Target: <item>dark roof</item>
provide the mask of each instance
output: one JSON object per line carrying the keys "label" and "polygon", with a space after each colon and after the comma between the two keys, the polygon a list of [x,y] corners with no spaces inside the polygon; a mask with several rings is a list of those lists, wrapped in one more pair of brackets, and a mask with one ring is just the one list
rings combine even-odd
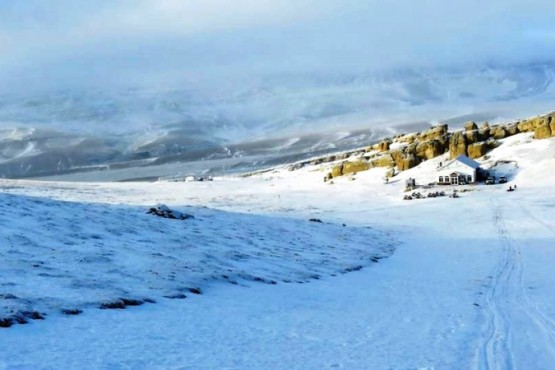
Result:
{"label": "dark roof", "polygon": [[476,169],[480,167],[480,164],[474,160],[464,155],[460,155],[454,159],[474,169]]}

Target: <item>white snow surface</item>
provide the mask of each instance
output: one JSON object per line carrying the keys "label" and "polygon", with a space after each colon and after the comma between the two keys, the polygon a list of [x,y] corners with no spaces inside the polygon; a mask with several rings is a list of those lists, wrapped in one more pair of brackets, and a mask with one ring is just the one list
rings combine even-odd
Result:
{"label": "white snow surface", "polygon": [[[308,167],[292,172],[282,169],[246,178],[224,178],[219,181],[176,183],[65,183],[21,181],[0,181],[0,251],[3,263],[0,267],[0,294],[12,294],[21,300],[0,300],[0,306],[19,305],[46,313],[46,318],[0,330],[0,369],[75,368],[284,369],[551,369],[555,363],[555,272],[550,265],[555,257],[555,139],[534,140],[526,133],[506,139],[480,163],[510,177],[508,185],[469,185],[458,187],[460,198],[445,197],[403,201],[404,178],[413,177],[420,185],[432,182],[442,157],[430,160],[383,183],[384,169],[374,169],[328,183],[322,181],[329,165]],[[97,310],[99,302],[121,298],[153,298],[157,303],[119,310]],[[196,217],[185,221],[157,218],[144,212],[158,202]],[[62,308],[82,308],[82,315],[67,317],[58,312]],[[163,298],[180,292],[188,295],[185,300]],[[189,287],[201,287],[203,295],[189,294]],[[360,265],[363,269],[344,274],[339,272]],[[507,186],[517,184],[516,192],[505,192]],[[454,190],[450,186],[420,191]],[[307,222],[308,218],[320,218],[324,223]]]}

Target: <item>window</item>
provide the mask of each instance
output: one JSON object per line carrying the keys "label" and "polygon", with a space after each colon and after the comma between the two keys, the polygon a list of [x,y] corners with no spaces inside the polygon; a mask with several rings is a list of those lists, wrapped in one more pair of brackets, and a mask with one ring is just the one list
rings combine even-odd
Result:
{"label": "window", "polygon": [[442,183],[443,181],[443,176],[440,176],[439,178],[439,182]]}
{"label": "window", "polygon": [[472,182],[472,176],[468,175],[467,176],[467,182],[470,183]]}

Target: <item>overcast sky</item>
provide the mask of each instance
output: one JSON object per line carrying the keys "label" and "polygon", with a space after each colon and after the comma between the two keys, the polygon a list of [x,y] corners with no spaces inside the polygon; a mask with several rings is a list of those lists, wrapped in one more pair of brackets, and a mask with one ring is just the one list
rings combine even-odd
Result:
{"label": "overcast sky", "polygon": [[406,67],[464,66],[469,64],[496,63],[510,64],[550,60],[555,54],[555,1],[549,0],[201,0],[102,0],[88,1],[62,0],[0,0],[0,82],[5,90],[18,88],[24,90],[98,86],[143,86],[162,87],[180,83],[203,84],[238,78],[254,78],[272,75],[306,73],[310,71],[338,72]]}

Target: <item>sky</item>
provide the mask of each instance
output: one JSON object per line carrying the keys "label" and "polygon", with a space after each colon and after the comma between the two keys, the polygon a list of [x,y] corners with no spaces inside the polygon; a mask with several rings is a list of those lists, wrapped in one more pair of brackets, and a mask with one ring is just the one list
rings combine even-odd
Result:
{"label": "sky", "polygon": [[232,0],[122,0],[118,1],[26,0],[0,0],[0,82],[6,91],[98,86],[109,87],[144,86],[161,88],[182,83],[204,85],[275,76],[413,67],[461,67],[469,64],[496,63],[506,64],[535,62],[549,60],[555,53],[555,2],[547,0],[451,0]]}

